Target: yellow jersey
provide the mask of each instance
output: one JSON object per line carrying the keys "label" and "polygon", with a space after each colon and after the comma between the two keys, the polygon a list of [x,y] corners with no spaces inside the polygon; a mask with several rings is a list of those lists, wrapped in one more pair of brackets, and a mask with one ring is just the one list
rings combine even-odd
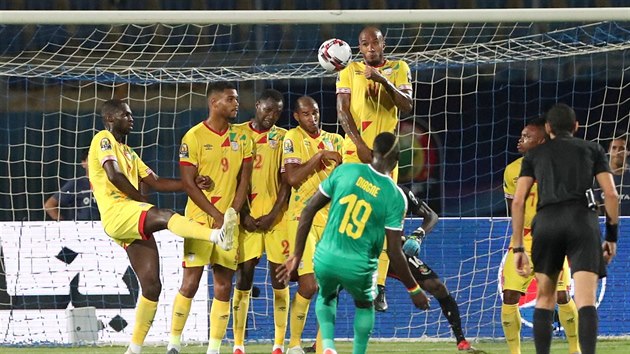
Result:
{"label": "yellow jersey", "polygon": [[[503,185],[505,198],[508,199],[513,199],[516,189],[516,184],[520,174],[523,157],[521,157],[511,163],[505,168]],[[536,209],[538,198],[537,184],[535,180],[526,199],[525,203],[524,226],[525,229],[531,229],[533,219],[536,213]],[[524,238],[525,246],[528,250],[531,249],[531,233],[527,233]]]}
{"label": "yellow jersey", "polygon": [[[214,183],[213,189],[202,191],[208,199],[223,214],[231,205],[235,196],[238,183],[238,176],[243,162],[251,160],[254,153],[252,140],[248,130],[236,125],[229,125],[225,131],[221,132],[214,131],[205,121],[192,127],[183,137],[179,152],[180,165],[196,166],[199,175],[209,176]],[[189,197],[185,211],[185,215],[199,222],[206,223],[211,226],[214,220],[195,204]]]}
{"label": "yellow jersey", "polygon": [[243,129],[248,130],[252,138],[256,153],[254,154],[251,188],[249,196],[250,208],[250,214],[254,219],[269,214],[275,203],[281,186],[280,173],[282,165],[282,146],[287,130],[274,125],[268,131],[257,131],[252,126],[250,122],[237,125]]}
{"label": "yellow jersey", "polygon": [[[288,131],[285,136],[283,146],[283,167],[287,164],[300,164],[305,163],[313,157],[319,150],[327,150],[341,152],[343,138],[338,134],[322,131],[316,136],[311,136],[299,126]],[[316,192],[321,182],[327,178],[335,167],[335,164],[323,165],[321,170],[316,172],[311,175],[297,188],[292,188],[292,191],[287,212],[287,221],[298,220],[302,211],[310,199]],[[314,218],[313,225],[318,226],[325,226],[328,213],[328,206],[318,212]]]}
{"label": "yellow jersey", "polygon": [[[373,142],[376,136],[383,132],[395,133],[398,122],[398,109],[389,95],[381,85],[364,77],[364,71],[366,66],[365,62],[351,62],[346,68],[339,72],[336,84],[336,93],[351,93],[350,112],[361,136],[369,148],[373,148]],[[383,65],[377,68],[381,74],[387,78],[397,88],[403,90],[412,90],[410,67],[403,60],[387,60]],[[357,149],[347,136],[343,146],[346,150]]]}
{"label": "yellow jersey", "polygon": [[93,137],[89,150],[88,159],[89,180],[103,221],[108,220],[108,211],[116,207],[117,202],[133,200],[109,181],[107,174],[103,166],[106,161],[113,161],[118,164],[119,169],[127,178],[134,187],[138,189],[140,180],[154,173],[127,144],[118,142],[115,138],[112,133],[106,130],[102,130]]}

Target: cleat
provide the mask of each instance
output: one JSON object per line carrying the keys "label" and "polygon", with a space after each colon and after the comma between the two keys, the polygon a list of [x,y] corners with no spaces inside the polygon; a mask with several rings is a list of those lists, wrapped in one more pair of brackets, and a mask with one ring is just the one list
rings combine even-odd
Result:
{"label": "cleat", "polygon": [[178,349],[174,348],[170,348],[167,352],[167,354],[180,354],[180,351]]}
{"label": "cleat", "polygon": [[283,354],[283,352],[281,348],[277,348],[273,350],[272,354]]}
{"label": "cleat", "polygon": [[315,342],[312,346],[308,346],[303,348],[304,352],[307,353],[316,353],[316,344]]}
{"label": "cleat", "polygon": [[325,349],[323,352],[323,354],[337,354],[337,352],[333,349],[327,348],[329,349]]}
{"label": "cleat", "polygon": [[124,353],[127,354],[137,354],[130,349],[132,348],[127,348],[126,352]]}
{"label": "cleat", "polygon": [[213,235],[217,238],[211,240],[224,250],[227,251],[231,250],[233,247],[233,243],[235,236],[238,218],[236,211],[231,207],[226,210],[224,216],[224,220],[223,225],[220,230]]}
{"label": "cleat", "polygon": [[388,305],[385,296],[385,287],[381,285],[377,285],[378,291],[377,297],[375,298],[374,302],[374,306],[375,310],[380,312],[384,312],[388,309]]}
{"label": "cleat", "polygon": [[461,340],[457,345],[458,350],[461,351],[474,351],[475,349],[476,348],[472,347],[470,343],[466,340]]}
{"label": "cleat", "polygon": [[245,352],[239,348],[235,348],[237,349],[234,349],[233,354],[245,354]]}
{"label": "cleat", "polygon": [[299,346],[294,346],[296,347],[289,348],[287,352],[287,354],[303,354],[305,353],[303,349]]}

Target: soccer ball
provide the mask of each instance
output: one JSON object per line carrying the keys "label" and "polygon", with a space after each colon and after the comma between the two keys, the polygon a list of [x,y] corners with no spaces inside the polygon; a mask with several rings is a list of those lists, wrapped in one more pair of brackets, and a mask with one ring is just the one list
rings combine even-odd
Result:
{"label": "soccer ball", "polygon": [[319,48],[318,55],[318,60],[321,66],[328,71],[339,71],[345,68],[348,64],[352,56],[352,52],[350,47],[344,40],[334,38],[323,42]]}

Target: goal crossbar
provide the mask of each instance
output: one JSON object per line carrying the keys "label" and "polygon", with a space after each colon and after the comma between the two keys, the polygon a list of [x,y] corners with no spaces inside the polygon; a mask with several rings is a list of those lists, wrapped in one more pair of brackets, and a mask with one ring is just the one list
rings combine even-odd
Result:
{"label": "goal crossbar", "polygon": [[304,16],[304,11],[296,10],[284,10],[270,11],[260,10],[222,11],[65,11],[61,10],[31,11],[0,11],[0,24],[87,24],[120,24],[124,23],[143,24],[263,24],[354,24],[377,23],[455,23],[488,22],[498,23],[505,22],[570,22],[593,21],[630,21],[630,7],[603,7],[599,8],[543,8],[521,9],[433,9],[381,10],[308,10],[308,16]]}

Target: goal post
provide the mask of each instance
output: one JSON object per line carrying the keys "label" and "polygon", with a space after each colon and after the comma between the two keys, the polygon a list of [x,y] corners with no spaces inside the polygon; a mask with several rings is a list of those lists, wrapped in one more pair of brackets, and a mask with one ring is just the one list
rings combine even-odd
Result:
{"label": "goal post", "polygon": [[[99,222],[45,221],[44,202],[68,180],[85,174],[78,160],[96,132],[103,128],[99,115],[100,105],[109,98],[124,98],[134,113],[136,130],[129,135],[127,143],[162,177],[178,176],[178,147],[184,132],[207,116],[207,83],[223,79],[237,83],[240,97],[239,122],[252,117],[256,98],[267,87],[282,91],[286,104],[279,126],[295,127],[291,112],[298,97],[309,94],[319,103],[323,130],[344,133],[336,120],[335,75],[324,71],[316,61],[318,44],[332,37],[343,39],[352,46],[355,60],[361,60],[356,40],[364,24],[378,24],[386,39],[386,57],[405,60],[411,68],[414,108],[411,114],[401,116],[399,132],[401,147],[400,179],[443,217],[423,245],[422,257],[442,278],[460,306],[465,334],[471,338],[500,338],[500,268],[510,231],[502,191],[503,168],[519,156],[515,146],[526,121],[543,113],[557,101],[574,106],[580,122],[578,136],[601,143],[605,148],[612,133],[630,129],[630,7],[618,8],[426,10],[208,11],[7,11],[0,13],[0,58],[0,296],[0,344],[67,343],[65,309],[90,305],[104,326],[97,336],[100,343],[127,342],[133,323],[133,300],[138,291],[130,277],[124,253],[105,236]],[[390,306],[386,314],[378,314],[374,338],[450,340],[452,333],[438,305],[426,313],[413,310],[403,287],[390,278],[386,287]],[[149,342],[160,342],[169,337],[170,305],[181,280],[181,241],[165,233],[157,235],[161,255],[163,291],[154,327],[149,334]],[[260,291],[250,307],[248,340],[273,339],[273,295],[263,259],[254,282]],[[610,286],[603,292],[600,306],[603,335],[630,335],[614,318],[630,320],[630,309],[614,307],[609,298],[622,293],[625,286]],[[195,315],[189,318],[184,335],[186,341],[207,340],[207,296],[213,292],[210,284],[194,300]],[[183,212],[186,199],[182,193],[153,194],[150,199],[159,206]],[[341,321],[352,314],[352,304],[346,296],[340,301],[340,338],[352,338],[352,325]],[[613,284],[627,284],[624,260],[615,260],[610,269]],[[311,309],[304,337],[315,337],[315,316]],[[407,228],[415,228],[420,221],[409,218]],[[630,252],[629,247],[620,242],[619,254]]]}
{"label": "goal post", "polygon": [[240,25],[257,24],[275,25],[280,24],[334,24],[405,23],[468,23],[472,22],[489,23],[520,22],[585,22],[608,21],[627,21],[630,16],[630,7],[603,7],[599,8],[566,8],[492,9],[429,9],[371,10],[281,10],[191,11],[140,11],[136,10],[126,11],[61,11],[57,10],[35,11],[5,11],[0,14],[0,24],[71,24],[75,25],[114,24],[126,23],[139,25],[158,24],[236,24]]}

